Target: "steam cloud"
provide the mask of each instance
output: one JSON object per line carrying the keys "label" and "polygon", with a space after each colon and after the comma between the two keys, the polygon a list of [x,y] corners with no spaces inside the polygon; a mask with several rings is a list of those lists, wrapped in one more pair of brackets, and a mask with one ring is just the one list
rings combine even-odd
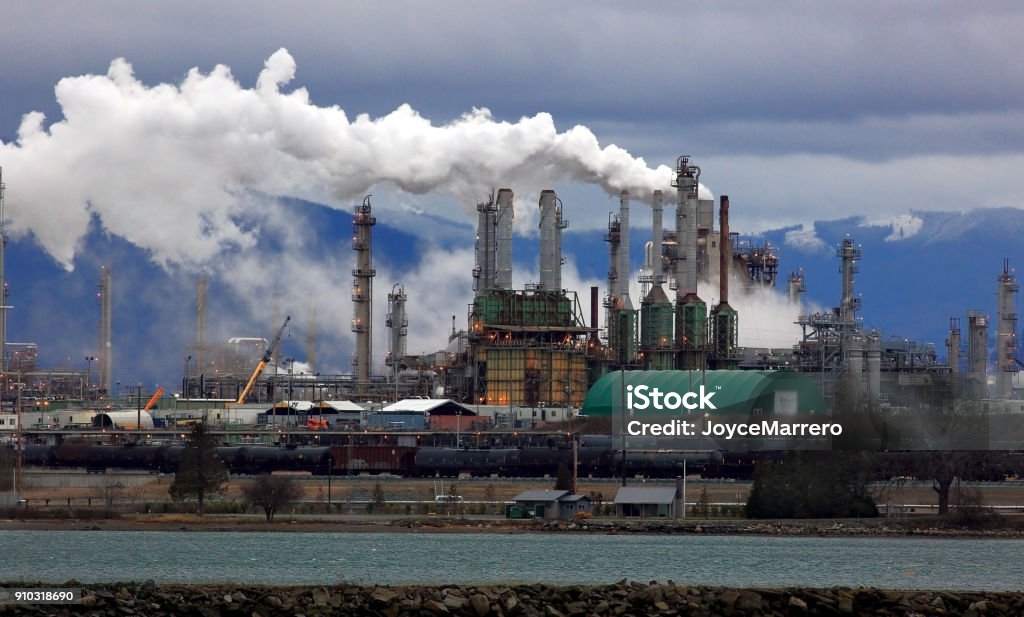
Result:
{"label": "steam cloud", "polygon": [[493,186],[521,187],[522,195],[567,179],[596,184],[613,194],[626,188],[636,200],[647,200],[654,189],[662,188],[670,199],[672,170],[664,165],[654,169],[615,145],[601,147],[591,130],[579,125],[559,134],[550,115],[543,112],[512,123],[495,120],[487,109],[474,109],[452,123],[436,127],[406,104],[377,120],[361,114],[351,121],[342,108],[312,105],[306,89],[282,90],[295,76],[296,62],[284,48],[268,58],[254,88],[242,88],[226,65],[218,65],[207,75],[193,68],[179,85],[146,86],[135,78],[131,64],[120,58],[112,62],[107,74],[64,78],[56,85],[56,97],[65,117],[47,127],[41,112],[25,114],[15,143],[0,143],[0,160],[16,188],[7,194],[12,234],[32,234],[52,257],[69,270],[93,217],[104,230],[148,251],[159,265],[199,268],[224,252],[254,246],[260,231],[250,214],[258,200],[280,196],[297,197],[346,209],[377,185],[387,182],[410,194],[445,193],[470,206]]}

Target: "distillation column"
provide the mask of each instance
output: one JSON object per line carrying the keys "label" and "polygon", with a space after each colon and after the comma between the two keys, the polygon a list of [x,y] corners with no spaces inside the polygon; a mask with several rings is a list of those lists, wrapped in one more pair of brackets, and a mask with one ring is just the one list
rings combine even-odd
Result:
{"label": "distillation column", "polygon": [[306,333],[306,358],[309,372],[313,373],[317,372],[316,366],[317,340],[317,312],[315,306],[311,304],[309,314],[309,321]]}
{"label": "distillation column", "polygon": [[405,308],[407,297],[401,284],[395,284],[388,296],[388,312],[386,318],[386,326],[389,330],[389,351],[385,362],[392,370],[393,383],[397,383],[397,377],[402,361],[407,356],[406,345],[408,326],[408,321]]}
{"label": "distillation column", "polygon": [[653,219],[653,232],[650,262],[652,287],[641,303],[641,350],[643,357],[643,367],[647,370],[669,370],[673,368],[674,362],[672,353],[674,316],[672,305],[663,288],[664,278],[662,263],[663,219],[663,192],[657,189],[653,195],[652,207]]}
{"label": "distillation column", "polygon": [[804,275],[801,270],[796,272],[791,272],[788,276],[787,283],[788,301],[791,306],[801,307],[802,301],[802,297],[806,290]]}
{"label": "distillation column", "polygon": [[101,317],[100,346],[100,356],[99,360],[100,376],[99,384],[108,398],[113,392],[112,367],[112,308],[111,273],[109,268],[105,266],[101,270],[100,291]]}
{"label": "distillation column", "polygon": [[700,168],[691,164],[688,155],[679,157],[673,185],[677,187],[678,194],[677,217],[677,234],[681,234],[678,241],[677,256],[683,258],[682,269],[677,268],[676,313],[675,335],[680,353],[677,368],[685,370],[700,370],[706,367],[706,347],[707,307],[697,294],[697,215]]}
{"label": "distillation column", "polygon": [[862,255],[861,249],[855,245],[853,239],[845,238],[836,253],[841,259],[842,286],[840,308],[840,319],[845,324],[853,326],[856,322],[856,313],[861,305],[860,298],[854,296],[854,274],[858,272],[856,262],[860,260]]}
{"label": "distillation column", "polygon": [[979,398],[987,395],[987,338],[988,316],[977,311],[968,311],[968,377],[972,386],[970,395]]}
{"label": "distillation column", "polygon": [[[198,280],[197,285],[196,310],[196,347],[195,351],[196,359],[197,375],[203,374],[206,369],[206,360],[205,356],[206,346],[205,340],[208,281],[206,275],[201,275]],[[188,367],[186,363],[186,373],[188,373]]]}
{"label": "distillation column", "polygon": [[7,346],[6,342],[7,334],[7,312],[9,308],[8,303],[8,290],[5,275],[5,257],[7,237],[6,232],[4,205],[4,197],[5,185],[2,178],[2,167],[0,167],[0,374],[7,376]]}
{"label": "distillation column", "polygon": [[622,308],[621,299],[618,295],[619,283],[618,284],[620,261],[621,231],[620,220],[617,215],[610,213],[607,232],[603,238],[609,245],[609,263],[607,288],[608,292],[604,304],[606,311],[605,325],[607,330],[607,344],[614,357],[618,357],[618,352],[621,346],[619,332],[616,326],[618,313]]}
{"label": "distillation column", "polygon": [[356,333],[356,352],[353,362],[357,387],[365,388],[369,385],[372,356],[372,281],[376,273],[372,266],[372,228],[376,223],[370,203],[370,196],[367,196],[360,206],[356,206],[353,222],[353,248],[356,252],[356,266],[352,272],[354,278],[352,296],[354,307],[354,315],[352,323],[352,331]]}
{"label": "distillation column", "polygon": [[540,278],[539,285],[540,289],[550,291],[562,291],[561,276],[562,257],[561,244],[562,230],[567,227],[568,222],[562,218],[561,203],[552,189],[542,190],[539,202],[540,214]]}
{"label": "distillation column", "polygon": [[507,188],[503,188],[498,191],[497,198],[496,243],[496,264],[495,285],[496,289],[512,290],[513,222],[514,217],[513,196],[513,191]]}
{"label": "distillation column", "polygon": [[476,245],[476,264],[473,271],[474,281],[474,288],[478,295],[484,292],[495,288],[497,249],[496,236],[496,221],[498,210],[493,193],[488,201],[477,204],[478,218],[478,227]]}
{"label": "distillation column", "polygon": [[622,309],[630,311],[634,309],[629,293],[631,268],[630,263],[630,199],[628,191],[623,190],[620,194],[620,240],[617,284],[618,284],[617,294],[622,301]]}
{"label": "distillation column", "polygon": [[1013,376],[1017,371],[1017,341],[1016,337],[1017,317],[1015,310],[1015,302],[1019,287],[1009,267],[1009,260],[1004,260],[1003,269],[998,282],[997,303],[998,309],[997,322],[996,355],[997,359],[996,374],[996,396],[1000,398],[1008,398],[1012,395],[1013,383]]}
{"label": "distillation column", "polygon": [[728,298],[731,251],[729,231],[729,197],[724,195],[720,197],[719,283],[720,301],[712,310],[710,320],[712,351],[714,358],[714,369],[735,369],[739,364],[738,347],[738,312],[729,305]]}
{"label": "distillation column", "polygon": [[960,373],[961,328],[959,318],[954,317],[950,319],[949,335],[946,341],[948,364],[948,369],[951,374],[956,374]]}

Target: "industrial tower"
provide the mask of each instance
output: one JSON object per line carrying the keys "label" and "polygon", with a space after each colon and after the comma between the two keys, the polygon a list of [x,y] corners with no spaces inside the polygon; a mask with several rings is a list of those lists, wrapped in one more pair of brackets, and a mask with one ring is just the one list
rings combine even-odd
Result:
{"label": "industrial tower", "polygon": [[697,223],[700,167],[690,164],[690,156],[684,155],[677,160],[676,176],[672,181],[678,192],[676,224],[677,242],[677,253],[675,259],[676,297],[675,332],[679,353],[677,368],[684,370],[700,370],[706,368],[706,348],[707,306],[699,296],[697,288],[698,280],[697,245],[698,228]]}
{"label": "industrial tower", "polygon": [[112,365],[112,302],[111,273],[109,267],[104,266],[101,271],[101,276],[99,286],[99,297],[101,312],[99,365],[100,375],[99,383],[104,397],[109,397],[113,392]]}
{"label": "industrial tower", "polygon": [[353,280],[352,298],[354,305],[354,316],[352,322],[352,330],[356,335],[356,352],[353,360],[357,389],[367,389],[370,383],[372,355],[372,283],[376,273],[372,266],[372,228],[376,223],[368,194],[360,206],[355,207],[353,226],[354,234],[352,244],[353,249],[356,253],[356,267],[352,270]]}
{"label": "industrial tower", "polygon": [[1005,259],[1003,265],[1003,270],[998,280],[997,303],[997,327],[996,350],[997,363],[996,368],[996,396],[1003,399],[1011,397],[1013,386],[1013,375],[1018,371],[1017,360],[1017,315],[1015,311],[1016,298],[1019,288],[1014,275],[1009,266],[1009,260]]}

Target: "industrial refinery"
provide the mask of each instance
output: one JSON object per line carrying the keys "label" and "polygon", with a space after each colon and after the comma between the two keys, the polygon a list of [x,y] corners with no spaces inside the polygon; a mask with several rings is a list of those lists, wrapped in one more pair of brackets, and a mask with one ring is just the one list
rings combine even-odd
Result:
{"label": "industrial refinery", "polygon": [[[842,290],[834,309],[805,310],[802,303],[808,282],[799,268],[787,275],[784,296],[797,313],[800,336],[788,349],[740,347],[744,315],[730,304],[730,286],[740,294],[756,294],[776,287],[781,262],[778,246],[731,231],[729,196],[714,200],[701,197],[701,168],[686,154],[676,161],[671,199],[660,189],[650,195],[651,227],[642,266],[636,276],[630,262],[633,200],[625,189],[618,196],[618,211],[608,213],[606,289],[573,290],[564,288],[562,238],[572,210],[552,189],[539,191],[539,280],[513,288],[514,192],[502,187],[476,204],[475,264],[471,272],[474,296],[461,321],[453,316],[445,349],[411,354],[407,345],[410,299],[401,282],[386,281],[383,294],[375,286],[373,229],[377,222],[369,195],[354,208],[352,220],[352,371],[338,375],[317,371],[316,313],[307,313],[306,371],[294,372],[294,359],[281,357],[281,336],[292,319],[272,300],[278,327],[274,337],[238,337],[212,342],[206,333],[208,280],[200,276],[195,292],[195,338],[185,349],[181,386],[173,396],[120,386],[112,380],[111,272],[104,267],[98,283],[100,343],[85,372],[37,367],[34,345],[2,343],[6,390],[2,428],[10,431],[16,408],[40,445],[61,443],[54,429],[167,429],[199,419],[221,426],[230,440],[254,440],[244,433],[260,426],[299,432],[284,441],[327,445],[335,441],[328,432],[372,428],[378,431],[438,431],[457,434],[430,442],[441,447],[462,446],[461,432],[494,431],[489,443],[521,448],[522,442],[500,432],[561,430],[577,416],[608,414],[609,379],[639,371],[699,375],[709,383],[748,371],[746,382],[772,385],[779,370],[801,375],[794,389],[809,403],[777,397],[772,412],[791,410],[899,412],[912,407],[940,382],[951,384],[958,396],[987,400],[990,410],[1014,411],[1018,364],[1015,303],[1018,286],[1008,260],[998,277],[994,368],[988,369],[988,314],[967,309],[966,364],[961,367],[961,317],[951,316],[945,363],[930,344],[886,338],[859,317],[862,299],[854,286],[863,250],[848,236],[836,250]],[[387,351],[373,350],[374,332],[386,328]],[[383,323],[373,321],[375,301],[388,305]],[[698,291],[717,287],[717,300],[711,307]],[[589,315],[584,315],[577,293],[589,293]],[[257,438],[255,444],[278,440],[276,434]],[[383,356],[384,373],[371,370]],[[382,436],[362,443],[380,446]],[[425,445],[417,435],[408,447]]]}

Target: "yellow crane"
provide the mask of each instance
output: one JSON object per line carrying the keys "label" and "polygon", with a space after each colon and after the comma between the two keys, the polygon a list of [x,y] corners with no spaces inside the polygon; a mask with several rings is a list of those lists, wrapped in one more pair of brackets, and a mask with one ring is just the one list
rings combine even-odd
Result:
{"label": "yellow crane", "polygon": [[280,340],[285,329],[290,320],[290,316],[287,316],[259,362],[253,372],[247,384],[240,394],[236,402],[237,405],[242,405],[266,366],[272,358],[274,350]]}

